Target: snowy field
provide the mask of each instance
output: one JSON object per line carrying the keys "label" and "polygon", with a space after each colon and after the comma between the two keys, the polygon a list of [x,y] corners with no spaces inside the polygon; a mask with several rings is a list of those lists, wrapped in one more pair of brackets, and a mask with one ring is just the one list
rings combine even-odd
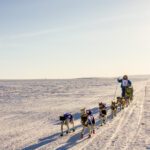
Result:
{"label": "snowy field", "polygon": [[[0,81],[0,150],[32,150],[36,149],[45,150],[62,150],[71,149],[78,150],[82,149],[87,150],[106,150],[104,149],[117,150],[127,149],[130,150],[141,150],[150,149],[150,81],[148,76],[137,76],[131,78],[135,91],[134,96],[134,100],[129,107],[119,113],[113,120],[108,115],[108,121],[106,125],[102,127],[99,126],[98,113],[98,102],[103,101],[109,106],[114,96],[115,90],[118,84],[115,79],[103,78],[93,78],[62,80],[32,80]],[[86,139],[87,133],[81,141],[80,137],[81,127],[79,110],[84,107],[92,109],[97,122],[96,133],[91,139]],[[58,117],[65,112],[71,112],[75,118],[76,133],[70,133],[68,136],[60,137],[60,126]],[[120,96],[120,86],[117,87],[117,95]]]}

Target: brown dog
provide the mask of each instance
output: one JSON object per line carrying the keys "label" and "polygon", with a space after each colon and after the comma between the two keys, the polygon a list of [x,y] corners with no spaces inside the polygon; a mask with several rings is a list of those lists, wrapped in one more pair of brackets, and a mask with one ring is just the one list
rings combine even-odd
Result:
{"label": "brown dog", "polygon": [[117,107],[117,102],[113,101],[111,103],[111,111],[112,117],[113,119],[115,115],[116,117],[117,113],[117,109],[118,105]]}
{"label": "brown dog", "polygon": [[100,125],[103,126],[101,125],[106,124],[107,114],[107,108],[105,104],[101,102],[99,104],[99,113]]}
{"label": "brown dog", "polygon": [[117,97],[117,104],[119,109],[120,107],[120,110],[124,109],[127,105],[128,101],[124,98],[122,97]]}
{"label": "brown dog", "polygon": [[61,135],[59,136],[63,136],[63,132],[64,132],[63,130],[64,124],[67,128],[66,134],[70,133],[70,128],[69,124],[72,124],[72,131],[75,132],[74,121],[73,117],[70,113],[66,113],[62,116],[60,116],[61,126]]}
{"label": "brown dog", "polygon": [[126,106],[126,102],[125,98],[122,98],[122,108],[123,110]]}
{"label": "brown dog", "polygon": [[88,111],[84,108],[82,109],[81,110],[81,123],[83,128],[81,132],[81,137],[82,139],[84,134],[85,128],[88,128],[89,136],[90,139],[92,132],[94,135],[95,131],[95,120],[93,116],[88,112],[90,111]]}

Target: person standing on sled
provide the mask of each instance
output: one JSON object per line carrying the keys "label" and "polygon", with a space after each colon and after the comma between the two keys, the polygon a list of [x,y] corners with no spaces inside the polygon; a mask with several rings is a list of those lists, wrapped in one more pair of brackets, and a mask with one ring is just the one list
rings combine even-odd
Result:
{"label": "person standing on sled", "polygon": [[129,80],[127,75],[124,75],[122,79],[118,78],[118,82],[121,83],[122,95],[122,97],[125,97],[126,95],[126,88],[131,87],[132,86],[132,82]]}

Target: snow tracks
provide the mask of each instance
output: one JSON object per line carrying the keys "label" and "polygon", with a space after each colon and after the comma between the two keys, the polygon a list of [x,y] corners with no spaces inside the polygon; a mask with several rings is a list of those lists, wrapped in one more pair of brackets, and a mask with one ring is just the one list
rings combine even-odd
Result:
{"label": "snow tracks", "polygon": [[105,150],[125,150],[123,149],[130,150],[139,150],[150,149],[150,120],[150,83],[148,83],[148,84],[137,91],[136,90],[135,96],[133,101],[128,108],[126,108],[121,112],[117,115],[117,117],[107,123],[106,126],[101,127],[97,132],[98,132],[96,136],[90,141],[86,144],[81,147],[81,149],[88,150],[100,150],[98,149]]}

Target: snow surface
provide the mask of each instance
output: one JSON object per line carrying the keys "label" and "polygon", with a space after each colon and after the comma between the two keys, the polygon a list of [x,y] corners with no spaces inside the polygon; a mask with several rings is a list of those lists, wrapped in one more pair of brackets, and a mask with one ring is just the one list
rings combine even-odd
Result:
{"label": "snow surface", "polygon": [[[117,89],[117,96],[120,96],[120,87],[116,81],[116,79],[102,78],[85,78],[65,80],[25,80],[7,81],[1,80],[0,83],[0,150],[32,150],[36,149],[45,150],[64,150],[68,149],[77,150],[83,149],[84,150],[106,150],[104,149],[117,150],[127,149],[130,150],[139,150],[150,149],[150,83],[148,76],[137,76],[132,78],[135,92],[134,100],[128,108],[118,113],[116,117],[112,120],[109,114],[108,117],[108,121],[106,125],[101,127],[99,126],[98,113],[98,102],[103,101],[109,106],[114,97],[116,87]],[[91,108],[96,118],[96,133],[91,139],[87,139],[87,131],[82,141],[80,138],[81,127],[80,120],[80,109],[84,107]],[[58,117],[66,112],[71,112],[75,118],[76,133],[70,133],[68,136],[60,137],[60,124]]]}

